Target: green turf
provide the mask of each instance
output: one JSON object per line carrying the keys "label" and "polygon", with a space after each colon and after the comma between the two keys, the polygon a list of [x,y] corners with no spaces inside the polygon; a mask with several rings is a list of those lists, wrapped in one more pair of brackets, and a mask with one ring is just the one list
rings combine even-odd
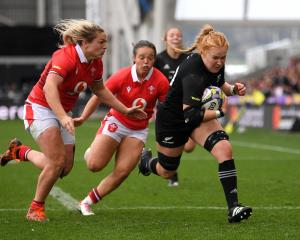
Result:
{"label": "green turf", "polygon": [[[142,177],[136,168],[122,186],[93,208],[97,215],[89,217],[83,217],[75,211],[68,210],[50,195],[47,200],[47,212],[50,222],[44,224],[27,222],[25,218],[27,208],[34,194],[35,186],[39,170],[33,167],[30,163],[10,164],[0,169],[0,239],[135,239],[271,239],[300,239],[300,191],[300,150],[299,146],[300,134],[293,134],[254,129],[249,129],[243,134],[235,134],[231,135],[238,174],[239,197],[241,202],[254,207],[253,216],[247,221],[233,225],[227,224],[225,202],[222,189],[218,179],[216,162],[208,153],[198,148],[191,154],[184,154],[179,170],[180,184],[179,188],[169,188],[166,181],[154,176]],[[76,160],[74,168],[69,176],[57,182],[57,186],[77,200],[85,196],[112,168],[112,163],[104,170],[98,173],[89,173],[82,158],[84,150],[91,142],[98,126],[98,122],[92,121],[77,129],[77,137]],[[3,151],[9,139],[17,136],[25,143],[36,147],[30,135],[23,128],[21,121],[0,121],[0,150]],[[151,124],[151,132],[147,146],[155,150],[153,128]]]}

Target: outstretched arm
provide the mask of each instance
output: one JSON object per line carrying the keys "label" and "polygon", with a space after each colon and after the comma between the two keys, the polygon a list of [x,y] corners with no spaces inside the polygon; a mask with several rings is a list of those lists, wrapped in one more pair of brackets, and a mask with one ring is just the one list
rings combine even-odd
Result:
{"label": "outstretched arm", "polygon": [[89,100],[85,106],[83,112],[82,112],[80,117],[72,119],[74,120],[75,127],[82,125],[90,116],[96,109],[97,107],[100,103],[100,99],[95,95],[93,95]]}
{"label": "outstretched arm", "polygon": [[69,116],[68,116],[63,107],[61,103],[58,88],[60,84],[62,84],[64,79],[60,76],[57,74],[51,73],[47,75],[46,81],[43,90],[45,94],[45,97],[51,109],[55,114],[63,127],[67,129],[67,131],[74,135],[75,131],[73,119]]}
{"label": "outstretched arm", "polygon": [[128,108],[113,95],[112,92],[107,89],[104,85],[102,81],[100,81],[94,83],[92,89],[93,93],[100,99],[100,101],[111,107],[124,114],[125,115],[133,117],[140,119],[143,119],[147,117],[147,115],[143,110],[139,109],[139,106],[132,107]]}

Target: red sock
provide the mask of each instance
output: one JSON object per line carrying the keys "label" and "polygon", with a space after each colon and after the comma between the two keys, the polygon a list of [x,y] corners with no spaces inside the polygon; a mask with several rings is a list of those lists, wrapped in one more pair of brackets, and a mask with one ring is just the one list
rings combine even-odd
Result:
{"label": "red sock", "polygon": [[91,192],[88,194],[94,204],[96,204],[99,200],[100,202],[101,198],[96,188],[93,188]]}
{"label": "red sock", "polygon": [[28,161],[27,156],[27,155],[31,149],[29,146],[22,145],[21,144],[20,149],[18,154],[20,159],[24,161]]}

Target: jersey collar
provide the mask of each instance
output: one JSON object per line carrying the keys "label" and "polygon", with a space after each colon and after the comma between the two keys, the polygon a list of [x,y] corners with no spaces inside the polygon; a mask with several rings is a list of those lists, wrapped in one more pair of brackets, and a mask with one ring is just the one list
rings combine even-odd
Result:
{"label": "jersey collar", "polygon": [[[141,82],[138,78],[136,68],[136,64],[134,64],[131,68],[131,73],[133,81],[134,82]],[[152,67],[147,75],[144,79],[144,81],[149,80],[152,75],[153,71],[153,67]]]}
{"label": "jersey collar", "polygon": [[81,63],[88,63],[88,61],[83,52],[79,44],[76,44],[75,48],[78,55]]}

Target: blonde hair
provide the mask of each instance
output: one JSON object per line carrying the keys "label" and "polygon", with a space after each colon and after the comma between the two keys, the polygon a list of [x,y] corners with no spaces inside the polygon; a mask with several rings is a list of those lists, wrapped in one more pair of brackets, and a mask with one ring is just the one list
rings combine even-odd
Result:
{"label": "blonde hair", "polygon": [[54,25],[54,30],[58,33],[62,41],[62,44],[58,47],[63,47],[70,44],[77,44],[81,45],[82,41],[85,40],[90,43],[96,36],[97,32],[101,33],[104,32],[103,28],[96,24],[87,20],[83,19],[64,19],[66,20],[61,20],[55,27]]}
{"label": "blonde hair", "polygon": [[226,37],[223,33],[214,31],[213,27],[211,25],[207,24],[205,24],[199,34],[196,37],[194,42],[190,48],[186,49],[181,49],[180,52],[188,53],[193,51],[197,49],[199,53],[204,52],[208,50],[213,47],[221,48],[222,47],[226,47],[228,50],[229,44],[229,43]]}

